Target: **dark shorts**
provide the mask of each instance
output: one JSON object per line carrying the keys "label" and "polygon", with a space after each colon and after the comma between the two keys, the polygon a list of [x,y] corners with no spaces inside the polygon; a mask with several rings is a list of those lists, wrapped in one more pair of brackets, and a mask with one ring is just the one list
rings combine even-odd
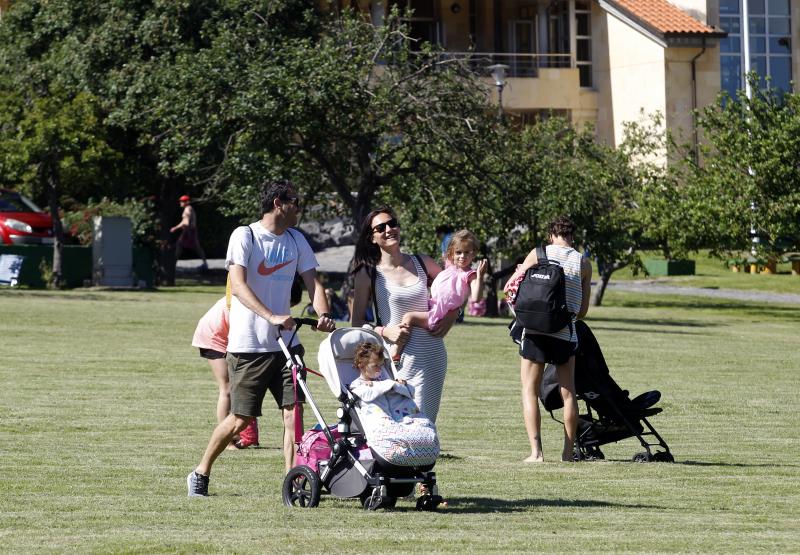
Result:
{"label": "dark shorts", "polygon": [[[261,416],[262,405],[267,389],[271,392],[279,408],[294,405],[295,397],[291,369],[286,367],[286,359],[282,351],[265,353],[227,353],[228,370],[230,389],[231,413],[243,416]],[[304,352],[302,345],[298,345],[290,349],[291,353],[303,356]],[[297,387],[297,401],[302,403],[305,399],[302,390]]]}
{"label": "dark shorts", "polygon": [[211,349],[199,348],[200,356],[202,358],[210,360],[213,360],[225,358],[226,353],[218,351]]}
{"label": "dark shorts", "polygon": [[546,335],[534,333],[527,333],[523,339],[523,328],[513,320],[509,327],[512,339],[520,346],[519,351],[520,356],[526,359],[534,362],[547,363],[558,365],[566,363],[570,357],[574,356],[577,350],[577,343],[574,343]]}

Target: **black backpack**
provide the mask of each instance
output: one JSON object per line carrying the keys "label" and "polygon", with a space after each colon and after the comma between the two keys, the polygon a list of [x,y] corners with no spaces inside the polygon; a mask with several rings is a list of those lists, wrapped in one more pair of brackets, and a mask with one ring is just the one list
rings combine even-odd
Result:
{"label": "black backpack", "polygon": [[537,263],[528,270],[518,288],[514,309],[517,321],[527,330],[545,333],[555,333],[572,323],[572,314],[569,310],[566,300],[566,279],[563,269],[558,263],[548,260],[544,248],[537,247]]}

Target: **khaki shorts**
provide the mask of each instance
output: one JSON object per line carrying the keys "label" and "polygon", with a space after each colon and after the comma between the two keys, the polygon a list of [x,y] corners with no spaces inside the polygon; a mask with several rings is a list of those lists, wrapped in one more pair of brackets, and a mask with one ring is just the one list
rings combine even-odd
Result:
{"label": "khaki shorts", "polygon": [[[267,389],[271,392],[279,408],[295,405],[295,397],[291,369],[286,367],[286,358],[282,351],[265,353],[226,353],[230,388],[231,413],[242,416],[261,416],[262,405]],[[291,354],[303,356],[304,350],[301,344],[290,349]],[[297,401],[301,403],[305,400],[302,390],[298,387],[297,392]]]}

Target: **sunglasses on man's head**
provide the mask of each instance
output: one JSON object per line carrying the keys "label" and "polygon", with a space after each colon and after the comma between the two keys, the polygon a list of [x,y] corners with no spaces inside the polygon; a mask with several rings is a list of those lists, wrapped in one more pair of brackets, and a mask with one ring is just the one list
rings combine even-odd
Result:
{"label": "sunglasses on man's head", "polygon": [[291,196],[291,195],[284,198],[280,199],[288,203],[294,204],[297,209],[301,208],[301,200],[299,196]]}
{"label": "sunglasses on man's head", "polygon": [[377,232],[382,233],[386,231],[387,227],[392,229],[399,228],[400,224],[396,218],[393,218],[389,220],[376,225],[372,229],[373,233]]}

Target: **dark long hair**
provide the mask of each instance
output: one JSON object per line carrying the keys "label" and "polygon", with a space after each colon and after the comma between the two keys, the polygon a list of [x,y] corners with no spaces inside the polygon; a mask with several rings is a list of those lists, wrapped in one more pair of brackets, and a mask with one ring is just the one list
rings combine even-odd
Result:
{"label": "dark long hair", "polygon": [[363,266],[375,267],[380,259],[380,248],[372,242],[372,221],[375,216],[383,213],[388,215],[392,218],[397,218],[393,209],[387,205],[378,208],[369,212],[363,219],[356,245],[352,266],[350,271],[353,275],[358,272]]}

